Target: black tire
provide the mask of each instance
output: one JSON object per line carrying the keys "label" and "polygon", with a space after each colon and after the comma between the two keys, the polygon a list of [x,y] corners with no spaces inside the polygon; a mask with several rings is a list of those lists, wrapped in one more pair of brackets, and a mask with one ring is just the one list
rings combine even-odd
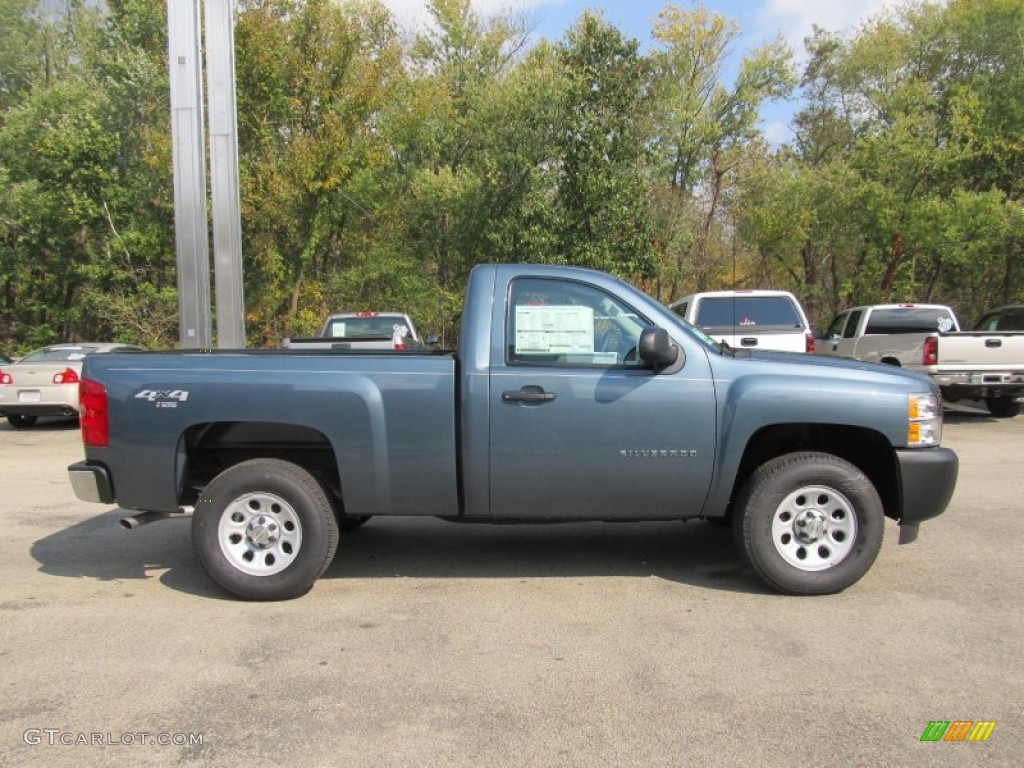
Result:
{"label": "black tire", "polygon": [[339,528],[342,532],[346,532],[354,530],[366,524],[372,517],[372,515],[360,516],[353,516],[341,515],[338,522]]}
{"label": "black tire", "polygon": [[855,583],[870,569],[880,550],[884,533],[884,510],[876,489],[865,475],[852,464],[829,453],[803,452],[784,455],[764,464],[750,477],[737,498],[733,520],[735,540],[738,548],[761,580],[778,592],[795,595],[816,595],[840,592]]}
{"label": "black tire", "polygon": [[986,405],[991,415],[997,418],[1008,418],[1016,416],[1021,412],[1022,404],[1011,397],[990,397],[985,399]]}
{"label": "black tire", "polygon": [[12,427],[18,429],[30,427],[34,425],[38,418],[37,416],[28,414],[12,414],[7,416],[7,420]]}
{"label": "black tire", "polygon": [[208,484],[196,505],[192,522],[193,544],[201,562],[211,578],[226,590],[240,597],[255,600],[286,600],[306,594],[331,562],[338,544],[338,525],[329,500],[320,484],[306,470],[292,463],[275,459],[254,459],[229,467]]}

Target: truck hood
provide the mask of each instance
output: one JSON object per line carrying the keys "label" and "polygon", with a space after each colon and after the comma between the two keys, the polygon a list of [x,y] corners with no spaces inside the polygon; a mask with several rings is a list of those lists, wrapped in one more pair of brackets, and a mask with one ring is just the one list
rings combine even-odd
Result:
{"label": "truck hood", "polygon": [[772,368],[774,373],[798,375],[802,372],[822,376],[833,376],[837,378],[852,378],[883,381],[903,380],[912,389],[918,391],[931,391],[936,388],[929,376],[907,370],[894,366],[845,358],[809,355],[798,353],[771,351],[736,350],[735,356],[727,353],[722,356],[737,365],[763,366]]}

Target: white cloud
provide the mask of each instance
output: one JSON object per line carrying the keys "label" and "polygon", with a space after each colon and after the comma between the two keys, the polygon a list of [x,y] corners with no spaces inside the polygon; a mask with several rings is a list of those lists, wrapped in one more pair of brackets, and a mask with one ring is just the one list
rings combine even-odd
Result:
{"label": "white cloud", "polygon": [[770,146],[777,147],[792,140],[794,135],[794,131],[787,123],[778,121],[761,124],[761,130],[764,138]]}
{"label": "white cloud", "polygon": [[[412,28],[423,28],[428,22],[430,17],[426,8],[428,0],[380,0],[383,4],[391,10],[397,20],[404,26]],[[471,4],[474,11],[486,18],[504,12],[510,12],[514,14],[533,11],[540,6],[552,4],[552,0],[472,0]]]}
{"label": "white cloud", "polygon": [[771,38],[778,30],[798,55],[803,54],[803,39],[810,35],[815,24],[820,27],[845,37],[851,34],[862,23],[900,5],[900,0],[859,0],[855,2],[848,0],[766,0],[758,16],[759,23]]}

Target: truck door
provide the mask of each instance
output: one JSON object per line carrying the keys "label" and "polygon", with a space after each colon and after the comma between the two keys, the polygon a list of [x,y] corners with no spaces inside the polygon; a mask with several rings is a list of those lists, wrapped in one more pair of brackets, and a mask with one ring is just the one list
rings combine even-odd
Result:
{"label": "truck door", "polygon": [[857,309],[840,314],[831,322],[827,335],[826,343],[832,355],[851,358],[857,358],[857,330],[864,310]]}
{"label": "truck door", "polygon": [[566,279],[517,278],[510,282],[502,348],[493,347],[490,380],[490,514],[497,517],[580,518],[679,518],[700,513],[711,481],[716,443],[716,403],[707,353],[695,343],[677,366],[658,374],[638,359],[636,349],[641,330],[652,323],[617,298],[593,285]]}

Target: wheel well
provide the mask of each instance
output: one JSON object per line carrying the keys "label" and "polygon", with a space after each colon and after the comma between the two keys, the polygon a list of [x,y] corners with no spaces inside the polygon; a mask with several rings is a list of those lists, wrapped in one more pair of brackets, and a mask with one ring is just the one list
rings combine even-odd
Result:
{"label": "wheel well", "polygon": [[877,491],[888,516],[898,519],[901,508],[898,473],[894,452],[886,437],[869,429],[839,425],[819,424],[782,424],[763,428],[752,436],[746,447],[738,472],[732,495],[733,500],[752,473],[761,465],[778,456],[798,451],[818,451],[838,456],[855,465],[871,480]]}
{"label": "wheel well", "polygon": [[262,458],[275,458],[291,462],[307,470],[321,483],[336,509],[340,510],[341,492],[337,461],[333,446],[323,433],[309,427],[275,422],[213,422],[194,425],[185,431],[179,442],[177,481],[178,495],[182,504],[194,504],[202,490],[212,479],[226,469],[249,459]]}
{"label": "wheel well", "polygon": [[880,359],[880,363],[896,367],[902,367],[900,360],[896,358],[890,357],[885,357]]}

